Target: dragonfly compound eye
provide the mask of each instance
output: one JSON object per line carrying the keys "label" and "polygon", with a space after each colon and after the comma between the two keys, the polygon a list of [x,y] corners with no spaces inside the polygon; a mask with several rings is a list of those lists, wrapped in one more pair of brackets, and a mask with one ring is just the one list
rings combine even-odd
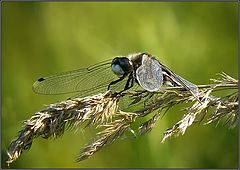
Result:
{"label": "dragonfly compound eye", "polygon": [[120,65],[116,64],[112,64],[112,69],[113,73],[117,75],[118,77],[122,77],[124,74],[124,72]]}
{"label": "dragonfly compound eye", "polygon": [[117,75],[119,77],[121,77],[125,76],[132,71],[132,65],[130,63],[129,59],[125,57],[117,57],[113,59],[112,62],[111,66],[112,68],[113,73]]}

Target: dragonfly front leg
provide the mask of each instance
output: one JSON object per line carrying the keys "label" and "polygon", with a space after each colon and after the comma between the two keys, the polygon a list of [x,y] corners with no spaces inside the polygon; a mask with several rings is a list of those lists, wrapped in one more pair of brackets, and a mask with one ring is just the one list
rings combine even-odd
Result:
{"label": "dragonfly front leg", "polygon": [[123,80],[125,77],[123,77],[125,76],[121,77],[117,80],[111,82],[108,86],[108,90],[110,90],[110,86],[115,84]]}

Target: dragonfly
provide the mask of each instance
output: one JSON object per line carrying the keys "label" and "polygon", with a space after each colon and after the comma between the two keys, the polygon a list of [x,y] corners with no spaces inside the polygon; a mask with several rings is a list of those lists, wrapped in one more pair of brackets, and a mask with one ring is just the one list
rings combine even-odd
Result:
{"label": "dragonfly", "polygon": [[183,78],[172,71],[153,56],[145,52],[141,53],[130,54],[126,56],[117,56],[112,59],[104,61],[92,66],[71,71],[69,71],[52,75],[38,79],[33,85],[33,91],[38,94],[57,94],[76,93],[78,97],[85,97],[92,94],[105,92],[107,90],[112,90],[122,92],[132,88],[136,84],[147,91],[152,92],[160,90],[163,85],[172,86],[174,87],[177,86],[183,87],[191,93],[196,98],[199,92],[196,85]]}

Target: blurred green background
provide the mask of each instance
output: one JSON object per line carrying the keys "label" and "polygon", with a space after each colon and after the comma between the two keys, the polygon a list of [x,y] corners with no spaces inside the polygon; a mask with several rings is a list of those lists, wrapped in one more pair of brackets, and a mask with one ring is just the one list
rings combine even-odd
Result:
{"label": "blurred green background", "polygon": [[[209,78],[216,78],[216,74],[223,71],[237,79],[238,61],[238,49],[237,2],[224,2],[186,3],[166,2],[143,3],[116,2],[112,3],[48,2],[2,2],[2,134],[2,167],[6,167],[5,163],[7,146],[21,128],[23,121],[48,104],[63,100],[70,96],[51,96],[34,94],[31,89],[32,84],[40,77],[60,72],[88,66],[117,55],[125,55],[130,53],[146,51],[156,56],[164,64],[183,77],[197,84],[211,83]],[[238,164],[238,129],[229,130],[224,124],[205,126],[201,124],[190,127],[184,136],[167,140],[164,144],[160,143],[164,131],[178,121],[184,113],[177,108],[172,110],[161,119],[151,133],[136,139],[119,140],[99,152],[89,159],[76,164],[74,160],[79,151],[94,135],[91,129],[86,129],[84,133],[81,131],[65,133],[63,137],[54,140],[36,139],[30,151],[23,153],[21,157],[11,165],[11,168],[59,168],[63,167],[120,168],[236,168]]]}

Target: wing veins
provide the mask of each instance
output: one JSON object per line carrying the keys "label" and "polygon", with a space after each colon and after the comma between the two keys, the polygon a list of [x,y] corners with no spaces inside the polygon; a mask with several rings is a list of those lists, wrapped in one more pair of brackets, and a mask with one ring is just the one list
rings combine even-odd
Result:
{"label": "wing veins", "polygon": [[[83,80],[87,79],[87,75],[88,76],[94,73],[98,76],[102,70],[107,69],[110,65],[111,64],[110,60],[106,60],[95,65],[88,67],[90,68],[76,69],[78,70],[69,71],[61,73],[46,77],[41,81],[36,81],[33,85],[33,91],[37,93],[44,94],[57,94],[72,93],[78,91],[76,88]],[[57,85],[58,89],[54,91],[54,86]],[[64,93],[64,88],[65,86],[68,90]],[[72,83],[76,82],[76,85],[72,84]],[[85,90],[87,89],[83,89],[83,91]]]}
{"label": "wing veins", "polygon": [[186,84],[184,81],[185,81],[194,86],[196,91],[197,89],[198,91],[198,87],[194,84],[186,80],[180,76],[176,74],[168,68],[162,64],[160,63],[163,68],[172,74],[173,77],[184,87],[189,91],[190,91],[192,95],[196,97],[196,93],[192,91],[194,90],[192,89],[187,85]]}

